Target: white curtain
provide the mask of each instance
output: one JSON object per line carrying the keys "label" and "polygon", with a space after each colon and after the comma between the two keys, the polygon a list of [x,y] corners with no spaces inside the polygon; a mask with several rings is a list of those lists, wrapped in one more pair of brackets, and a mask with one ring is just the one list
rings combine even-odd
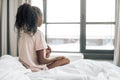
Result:
{"label": "white curtain", "polygon": [[120,0],[116,0],[116,21],[115,34],[115,45],[114,58],[114,62],[116,65],[120,67]]}
{"label": "white curtain", "polygon": [[24,3],[30,3],[30,0],[1,0],[1,5],[2,3],[1,8],[1,12],[2,10],[1,15],[2,15],[1,20],[1,49],[2,47],[1,51],[1,55],[8,54],[12,55],[13,56],[17,56],[17,33],[14,29],[16,28],[14,28],[15,20],[17,18],[15,18],[17,10],[17,9],[19,6],[20,5]]}
{"label": "white curtain", "polygon": [[6,34],[7,30],[7,0],[1,0],[1,44],[2,42],[1,47],[2,48],[1,51],[2,51],[1,55],[6,54],[7,54],[7,32]]}

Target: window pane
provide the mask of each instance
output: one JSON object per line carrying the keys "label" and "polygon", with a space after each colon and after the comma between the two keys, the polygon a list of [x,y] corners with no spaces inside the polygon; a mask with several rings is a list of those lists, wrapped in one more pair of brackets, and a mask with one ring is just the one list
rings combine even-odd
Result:
{"label": "window pane", "polygon": [[53,51],[64,51],[75,52],[79,52],[79,47],[80,47],[79,43],[80,31],[80,25],[78,24],[48,24],[47,31],[48,33],[47,34],[48,40],[47,41],[50,46],[51,46]]}
{"label": "window pane", "polygon": [[113,50],[114,48],[113,44],[114,46],[113,42],[114,38],[114,34],[115,30],[114,32],[115,28],[114,30],[115,26],[116,25],[108,24],[109,25],[101,24],[102,25],[98,24],[88,24],[86,27],[86,49],[99,50]]}
{"label": "window pane", "polygon": [[47,0],[47,22],[80,22],[80,0]]}
{"label": "window pane", "polygon": [[86,0],[86,21],[89,22],[114,22],[115,20],[115,1],[117,0]]}

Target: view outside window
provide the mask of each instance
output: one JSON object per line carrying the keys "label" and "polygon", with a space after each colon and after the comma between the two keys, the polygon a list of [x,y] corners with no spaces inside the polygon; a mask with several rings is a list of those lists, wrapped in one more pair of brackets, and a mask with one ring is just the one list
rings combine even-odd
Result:
{"label": "view outside window", "polygon": [[54,52],[55,51],[62,51],[75,52],[79,52],[80,48],[80,44],[79,40],[80,42],[79,36],[80,38],[80,25],[78,24],[48,24],[47,33],[47,38],[48,36],[47,41],[51,46]]}
{"label": "view outside window", "polygon": [[86,0],[86,22],[115,22],[115,0]]}
{"label": "view outside window", "polygon": [[47,0],[47,22],[80,22],[80,0]]}
{"label": "view outside window", "polygon": [[[73,52],[80,52],[80,40],[81,26],[80,22],[81,16],[80,18],[81,12],[81,0],[45,0],[46,2],[46,4],[44,5],[46,8],[46,15],[44,15],[46,19],[46,23],[42,25],[42,27],[38,28],[46,35],[46,39],[47,43],[51,46],[53,52],[54,51]],[[115,0],[86,0],[86,15],[84,13],[84,16],[86,16],[86,21],[84,24],[86,25],[86,43],[86,50],[113,50],[114,48],[114,41],[115,15]],[[43,13],[43,0],[32,0],[32,5],[37,6],[42,10]]]}
{"label": "view outside window", "polygon": [[[53,24],[48,24],[47,27],[47,43],[52,46],[53,51],[74,52],[80,52],[80,0],[47,0],[47,21],[48,23],[52,23]],[[59,24],[60,23],[62,24]]]}
{"label": "view outside window", "polygon": [[[86,24],[86,49],[99,50],[113,50],[114,48],[114,36],[115,24],[113,24],[115,21],[115,0],[86,0],[86,22],[93,23],[91,24]],[[99,24],[99,22],[100,22],[102,23]],[[96,23],[97,21],[98,23]]]}
{"label": "view outside window", "polygon": [[113,44],[114,46],[113,40],[114,42],[114,31],[115,25],[109,24],[90,24],[86,25],[86,46],[87,44],[86,49],[99,50],[113,50],[114,48]]}

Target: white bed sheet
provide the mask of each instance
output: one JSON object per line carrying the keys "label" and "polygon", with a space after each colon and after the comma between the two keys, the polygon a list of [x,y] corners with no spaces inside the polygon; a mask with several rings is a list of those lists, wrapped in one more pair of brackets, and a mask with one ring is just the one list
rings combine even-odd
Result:
{"label": "white bed sheet", "polygon": [[30,80],[39,80],[40,78],[44,78],[54,80],[120,80],[120,68],[110,63],[106,62],[101,62],[90,60],[80,59],[82,60],[80,60],[73,62],[72,63],[61,67],[57,67],[53,69],[46,71],[35,72],[33,73],[28,73],[27,76],[28,76],[32,79]]}
{"label": "white bed sheet", "polygon": [[19,62],[17,57],[14,57],[7,55],[0,57],[0,80],[120,80],[120,68],[110,63],[106,62],[100,62],[92,60],[89,60],[81,59],[77,61],[76,61],[64,66],[54,68],[46,71],[32,72],[28,69],[27,69]]}

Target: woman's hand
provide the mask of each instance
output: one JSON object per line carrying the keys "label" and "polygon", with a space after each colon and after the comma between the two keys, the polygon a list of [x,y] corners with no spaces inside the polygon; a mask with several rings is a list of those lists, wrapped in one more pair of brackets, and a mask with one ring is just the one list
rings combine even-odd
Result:
{"label": "woman's hand", "polygon": [[48,48],[46,50],[46,58],[48,58],[50,56],[51,50],[50,46],[48,46]]}

